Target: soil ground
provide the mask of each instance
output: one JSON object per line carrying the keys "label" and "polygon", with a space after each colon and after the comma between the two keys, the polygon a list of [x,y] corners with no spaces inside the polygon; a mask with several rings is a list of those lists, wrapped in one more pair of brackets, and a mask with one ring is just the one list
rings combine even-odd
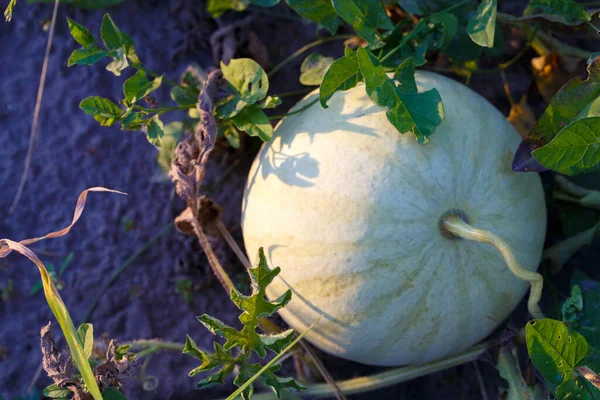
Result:
{"label": "soil ground", "polygon": [[[115,78],[101,63],[91,67],[67,67],[67,58],[76,45],[68,33],[67,16],[90,28],[97,35],[104,10],[86,11],[60,6],[32,165],[26,187],[15,214],[8,213],[22,171],[47,36],[42,26],[51,16],[52,5],[29,5],[22,1],[17,5],[12,23],[0,23],[0,193],[0,237],[17,240],[38,236],[65,226],[70,221],[77,196],[86,187],[103,186],[127,192],[127,196],[92,192],[82,218],[67,237],[44,241],[32,246],[45,263],[57,265],[72,251],[74,258],[64,274],[62,296],[75,321],[83,319],[93,300],[116,269],[178,215],[184,207],[169,180],[160,179],[155,150],[140,132],[121,131],[118,127],[103,128],[78,108],[79,101],[92,94],[118,100],[125,77]],[[188,332],[202,348],[210,348],[213,337],[194,317],[207,312],[229,324],[236,323],[237,311],[209,270],[205,257],[195,241],[171,228],[130,264],[100,300],[91,318],[98,338],[103,334],[121,341],[152,338],[182,342]],[[230,15],[217,23],[205,16],[203,1],[130,1],[109,11],[118,26],[133,37],[141,58],[148,68],[176,79],[189,63],[196,62],[208,70],[215,67],[209,43],[209,34],[240,15]],[[34,265],[14,254],[0,262],[0,287],[12,280],[16,293],[0,305],[0,395],[8,399],[24,393],[34,378],[40,362],[39,329],[53,319],[42,293],[28,294],[40,277]],[[198,364],[193,358],[164,351],[153,356],[144,373],[159,380],[155,388],[146,392],[140,379],[130,381],[126,393],[130,399],[202,399],[223,397],[232,392],[232,384],[199,392],[187,372]],[[350,399],[481,399],[482,395],[473,363]],[[280,9],[256,15],[250,27],[266,45],[272,66],[315,37],[315,27],[272,15]],[[244,157],[211,194],[224,209],[224,222],[241,244],[239,221],[242,192],[251,157]],[[499,75],[476,76],[471,85],[507,115],[509,107]],[[355,364],[319,353],[334,377],[350,377],[373,373],[382,369]],[[288,66],[271,81],[274,94],[301,89],[297,79],[301,58]],[[226,149],[214,153],[206,183],[216,183],[231,163],[240,158],[240,154]],[[526,67],[518,64],[507,73],[515,99],[530,89],[531,79]],[[244,279],[243,267],[219,239],[213,242],[223,265],[234,275]],[[489,399],[497,398],[500,380],[490,362],[478,361]],[[188,304],[176,290],[177,279],[190,279],[199,289]],[[558,211],[549,207],[550,243],[561,238]],[[324,54],[341,55],[343,46],[336,42],[316,49]],[[594,245],[580,254],[574,262],[584,263],[595,256]],[[530,101],[538,114],[545,108],[541,98],[534,93]],[[519,13],[519,0],[503,5],[505,11]],[[39,389],[50,383],[43,373],[35,384]],[[158,101],[168,101],[168,93],[164,89],[155,94]],[[258,143],[249,140],[246,151],[255,151]],[[290,97],[282,108],[290,108],[296,98]],[[170,119],[182,118],[175,113]]]}

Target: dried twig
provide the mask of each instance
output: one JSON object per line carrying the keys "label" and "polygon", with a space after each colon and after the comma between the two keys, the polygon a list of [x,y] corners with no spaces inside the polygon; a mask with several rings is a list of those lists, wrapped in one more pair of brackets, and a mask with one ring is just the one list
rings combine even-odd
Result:
{"label": "dried twig", "polygon": [[37,95],[30,134],[27,153],[24,168],[19,185],[8,214],[11,214],[15,211],[23,191],[31,164],[33,155],[33,150],[35,142],[39,119],[39,115],[44,88],[47,71],[48,62],[54,34],[56,20],[59,0],[55,0],[47,44],[42,69]]}

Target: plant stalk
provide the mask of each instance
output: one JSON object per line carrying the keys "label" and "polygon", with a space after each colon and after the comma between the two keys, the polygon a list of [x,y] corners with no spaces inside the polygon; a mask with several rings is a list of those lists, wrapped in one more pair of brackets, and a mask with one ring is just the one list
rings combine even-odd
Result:
{"label": "plant stalk", "polygon": [[275,66],[271,70],[267,75],[270,78],[278,72],[282,68],[294,59],[312,48],[324,43],[332,41],[351,38],[357,35],[337,35],[316,40],[302,47]]}
{"label": "plant stalk", "polygon": [[[340,389],[344,394],[349,395],[357,394],[384,388],[429,374],[440,371],[473,361],[480,357],[485,351],[491,347],[491,344],[486,342],[471,348],[457,355],[438,361],[421,365],[414,365],[392,369],[387,371],[369,376],[354,378],[337,382]],[[306,391],[297,393],[297,396],[311,398],[324,398],[332,396],[332,389],[326,384],[310,385]],[[273,399],[273,393],[258,393],[253,396],[253,400],[269,400]]]}
{"label": "plant stalk", "polygon": [[530,283],[531,287],[530,295],[528,301],[528,309],[533,318],[538,319],[545,318],[538,304],[541,297],[543,286],[543,277],[539,273],[530,271],[523,268],[517,261],[508,243],[498,236],[488,231],[478,228],[472,226],[456,215],[450,215],[444,219],[443,224],[444,228],[452,234],[464,239],[490,244],[497,248],[502,255],[510,271],[517,277]]}

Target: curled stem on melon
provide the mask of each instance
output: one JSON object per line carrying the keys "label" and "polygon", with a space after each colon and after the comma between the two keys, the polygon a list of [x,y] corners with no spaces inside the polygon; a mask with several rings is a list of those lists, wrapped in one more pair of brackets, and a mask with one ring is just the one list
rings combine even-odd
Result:
{"label": "curled stem on melon", "polygon": [[443,225],[446,230],[452,234],[461,238],[475,241],[490,244],[497,248],[502,255],[510,271],[517,277],[530,283],[531,287],[530,295],[528,301],[528,310],[534,319],[545,318],[538,304],[541,297],[543,286],[543,277],[538,273],[524,269],[518,262],[513,252],[507,242],[498,236],[488,231],[474,227],[466,222],[457,215],[451,215],[444,218]]}

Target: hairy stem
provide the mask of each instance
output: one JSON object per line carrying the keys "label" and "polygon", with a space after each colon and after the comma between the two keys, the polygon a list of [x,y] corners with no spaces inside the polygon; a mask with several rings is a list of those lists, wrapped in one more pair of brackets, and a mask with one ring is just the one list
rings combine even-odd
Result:
{"label": "hairy stem", "polygon": [[474,227],[466,222],[457,215],[450,215],[444,219],[443,226],[449,232],[461,238],[475,241],[490,244],[497,248],[502,255],[510,271],[517,277],[523,280],[530,282],[531,288],[530,295],[528,301],[528,310],[534,319],[545,318],[538,304],[541,297],[543,286],[543,277],[538,273],[527,270],[520,266],[509,245],[500,237],[488,231]]}
{"label": "hairy stem", "polygon": [[275,74],[282,68],[297,57],[301,55],[312,48],[324,43],[337,40],[348,39],[357,35],[337,35],[316,40],[302,47],[282,61],[273,68],[267,75],[270,78]]}
{"label": "hairy stem", "polygon": [[196,218],[192,217],[187,220],[192,225],[193,229],[204,252],[213,271],[221,284],[227,293],[231,293],[232,288],[234,288],[234,285],[227,273],[223,268],[213,250],[206,235]]}

